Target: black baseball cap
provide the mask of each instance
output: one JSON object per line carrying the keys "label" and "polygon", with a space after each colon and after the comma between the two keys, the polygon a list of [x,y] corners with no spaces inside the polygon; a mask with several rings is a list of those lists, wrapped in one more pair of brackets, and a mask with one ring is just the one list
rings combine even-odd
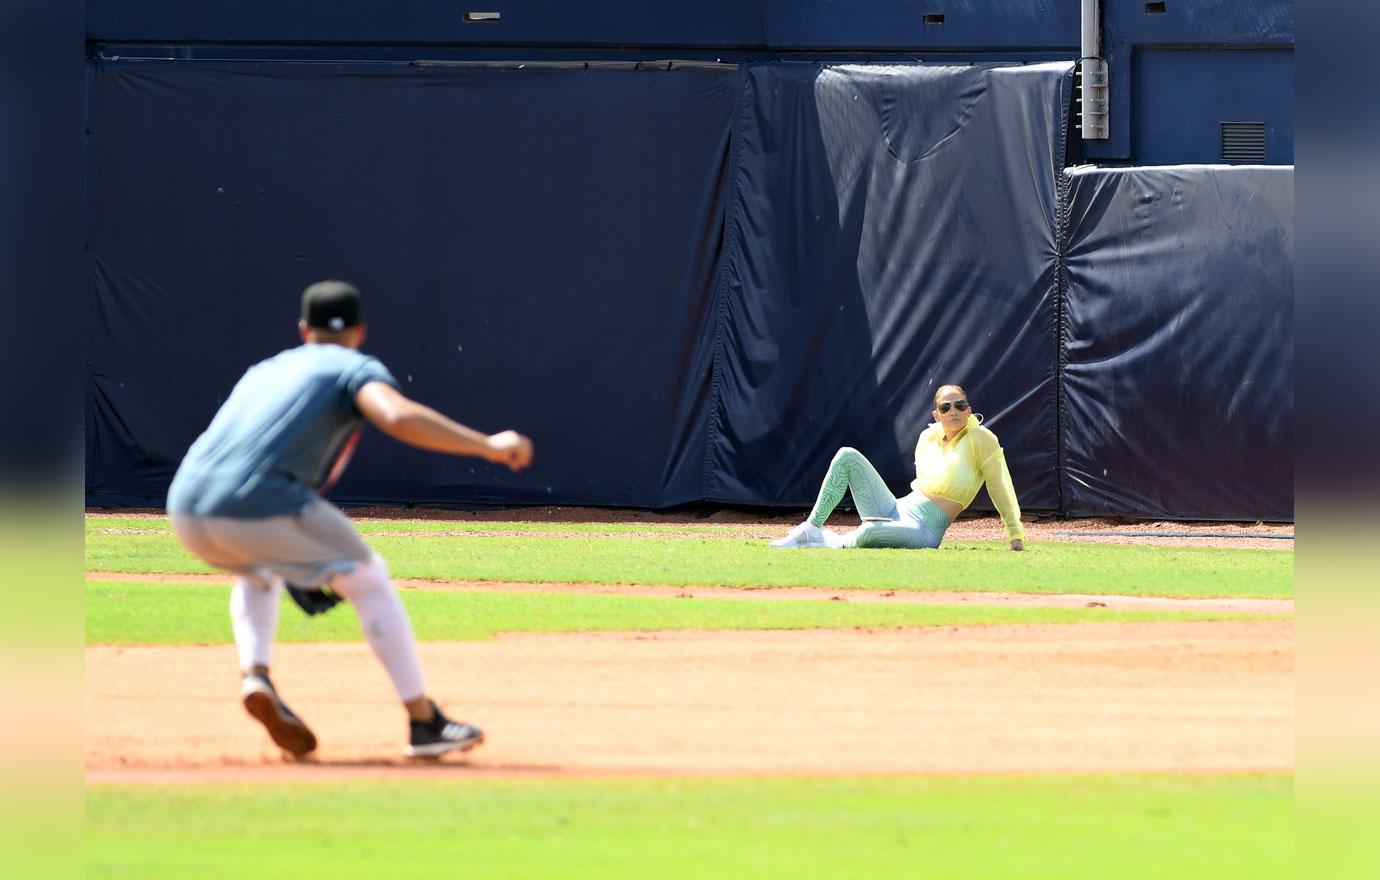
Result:
{"label": "black baseball cap", "polygon": [[308,327],[337,332],[362,324],[362,301],[360,291],[349,283],[336,280],[325,280],[307,287],[302,296],[301,319]]}

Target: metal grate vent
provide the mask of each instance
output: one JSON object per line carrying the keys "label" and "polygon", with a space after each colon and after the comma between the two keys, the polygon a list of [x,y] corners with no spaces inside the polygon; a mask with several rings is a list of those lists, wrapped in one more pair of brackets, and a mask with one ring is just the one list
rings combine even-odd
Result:
{"label": "metal grate vent", "polygon": [[1221,122],[1221,157],[1224,162],[1261,163],[1265,162],[1265,124],[1261,122]]}

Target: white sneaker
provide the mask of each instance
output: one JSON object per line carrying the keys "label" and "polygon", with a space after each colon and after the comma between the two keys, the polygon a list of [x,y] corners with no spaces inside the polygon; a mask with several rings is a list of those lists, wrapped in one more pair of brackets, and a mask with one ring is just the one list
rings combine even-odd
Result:
{"label": "white sneaker", "polygon": [[822,530],[808,521],[795,526],[785,537],[770,542],[770,547],[795,549],[804,548],[822,548],[827,546]]}

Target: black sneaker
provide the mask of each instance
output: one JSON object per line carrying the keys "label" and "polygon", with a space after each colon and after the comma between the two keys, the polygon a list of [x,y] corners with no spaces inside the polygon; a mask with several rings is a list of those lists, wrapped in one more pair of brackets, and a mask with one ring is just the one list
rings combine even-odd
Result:
{"label": "black sneaker", "polygon": [[410,721],[410,743],[405,753],[412,757],[434,757],[453,751],[467,751],[485,741],[483,731],[472,725],[451,720],[443,714],[433,701],[431,705],[433,710],[433,719],[428,722]]}
{"label": "black sneaker", "polygon": [[275,744],[295,757],[299,758],[315,750],[317,746],[316,738],[310,729],[282,701],[267,676],[251,674],[244,677],[241,690],[241,698],[246,711],[264,726]]}

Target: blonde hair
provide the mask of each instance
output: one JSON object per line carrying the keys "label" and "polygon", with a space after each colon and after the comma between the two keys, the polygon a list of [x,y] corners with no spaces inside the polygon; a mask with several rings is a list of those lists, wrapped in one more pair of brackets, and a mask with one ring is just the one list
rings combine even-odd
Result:
{"label": "blonde hair", "polygon": [[940,386],[936,391],[934,397],[934,401],[936,409],[939,402],[938,397],[948,389],[955,389],[965,398],[968,396],[966,391],[962,386],[955,384],[946,384]]}

